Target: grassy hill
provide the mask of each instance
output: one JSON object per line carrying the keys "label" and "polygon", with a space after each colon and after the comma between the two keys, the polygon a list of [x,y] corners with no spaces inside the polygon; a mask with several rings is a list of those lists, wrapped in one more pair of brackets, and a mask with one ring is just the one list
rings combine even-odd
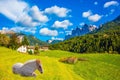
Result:
{"label": "grassy hill", "polygon": [[[120,55],[110,54],[76,54],[69,52],[64,51],[56,50],[41,52],[40,55],[34,55],[22,54],[12,50],[2,47],[0,47],[0,80],[119,80],[120,78]],[[36,78],[36,79],[32,77],[23,77],[19,75],[13,74],[12,71],[12,65],[18,62],[24,62],[30,59],[39,59],[43,62],[42,63],[44,69],[44,73],[42,74],[40,74],[37,70],[36,73],[38,74]],[[78,61],[78,62],[74,64],[70,64],[59,62],[59,59],[63,57],[68,57],[70,56],[75,56],[79,58],[85,58],[89,60],[87,61]]]}

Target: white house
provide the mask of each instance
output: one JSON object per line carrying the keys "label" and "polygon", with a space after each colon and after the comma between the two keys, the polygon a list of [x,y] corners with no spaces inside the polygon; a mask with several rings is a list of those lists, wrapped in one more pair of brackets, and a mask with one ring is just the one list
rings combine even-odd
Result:
{"label": "white house", "polygon": [[27,53],[28,51],[32,51],[33,54],[34,52],[34,46],[21,46],[16,50],[19,52],[23,53]]}
{"label": "white house", "polygon": [[41,46],[40,49],[41,51],[45,51],[49,50],[48,46]]}
{"label": "white house", "polygon": [[17,51],[22,53],[26,53],[27,51],[27,47],[26,46],[22,46],[18,48]]}

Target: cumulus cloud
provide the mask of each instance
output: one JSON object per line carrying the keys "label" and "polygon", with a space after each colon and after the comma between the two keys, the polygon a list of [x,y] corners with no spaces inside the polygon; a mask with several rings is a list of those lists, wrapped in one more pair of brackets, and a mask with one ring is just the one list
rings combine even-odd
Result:
{"label": "cumulus cloud", "polygon": [[57,30],[50,30],[47,28],[44,28],[40,29],[39,33],[42,35],[47,36],[57,36],[58,34]]}
{"label": "cumulus cloud", "polygon": [[32,17],[26,14],[23,14],[22,16],[18,18],[17,23],[17,25],[25,27],[34,27],[40,24],[40,23],[32,20]]}
{"label": "cumulus cloud", "polygon": [[86,18],[87,17],[89,17],[92,13],[90,9],[89,11],[85,12],[83,12],[82,16]]}
{"label": "cumulus cloud", "polygon": [[10,28],[6,27],[3,27],[1,31],[0,29],[0,33],[2,30],[2,33],[11,32],[9,31],[20,32],[25,32],[35,34],[36,32],[37,27],[36,29],[36,27],[32,27],[28,28],[29,27],[22,27],[19,26]]}
{"label": "cumulus cloud", "polygon": [[[94,15],[90,9],[89,11],[85,12],[84,11],[82,15],[84,16],[82,17],[89,18],[87,19],[93,22],[96,22],[100,20],[102,17],[102,15],[95,14]],[[80,25],[82,25],[81,23]]]}
{"label": "cumulus cloud", "polygon": [[120,4],[116,1],[108,1],[110,2],[106,2],[104,5],[104,8],[106,8],[110,6],[116,6]]}
{"label": "cumulus cloud", "polygon": [[72,11],[68,9],[63,7],[59,7],[55,5],[56,6],[49,7],[51,8],[46,8],[45,11],[45,13],[52,14],[54,14],[58,16],[59,17],[66,17],[68,12]]}
{"label": "cumulus cloud", "polygon": [[62,21],[55,21],[53,25],[51,26],[54,28],[60,28],[67,29],[69,27],[67,26],[72,26],[73,25],[69,20],[66,20]]}
{"label": "cumulus cloud", "polygon": [[44,22],[43,23],[48,21],[48,17],[45,15],[44,15],[42,11],[41,12],[37,6],[33,6],[30,10],[30,13],[34,21],[35,20],[40,22]]}
{"label": "cumulus cloud", "polygon": [[48,20],[47,16],[42,13],[42,10],[41,12],[37,6],[33,6],[31,9],[28,4],[22,0],[0,0],[0,13],[7,17],[8,18],[13,21],[17,24],[19,25],[17,26],[33,27],[37,26],[48,21]]}
{"label": "cumulus cloud", "polygon": [[19,27],[13,27],[9,29],[16,32],[25,32],[35,34],[36,33],[36,29],[38,28],[34,27],[29,27],[31,28],[26,27],[22,27],[18,26]]}
{"label": "cumulus cloud", "polygon": [[100,20],[102,16],[101,16],[97,14],[93,15],[92,15],[88,17],[89,20],[95,22],[99,21]]}
{"label": "cumulus cloud", "polygon": [[19,16],[24,13],[22,12],[29,7],[28,4],[20,0],[0,0],[0,13],[4,15],[10,19],[14,21],[16,21],[18,16]]}

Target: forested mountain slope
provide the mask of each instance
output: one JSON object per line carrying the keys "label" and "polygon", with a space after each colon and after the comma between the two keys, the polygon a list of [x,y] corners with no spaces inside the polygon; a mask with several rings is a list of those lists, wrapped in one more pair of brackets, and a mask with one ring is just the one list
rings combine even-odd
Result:
{"label": "forested mountain slope", "polygon": [[97,30],[89,34],[87,34],[83,36],[79,37],[75,37],[68,40],[66,40],[63,42],[57,43],[59,44],[50,45],[50,49],[58,49],[68,51],[82,53],[98,52],[118,53],[120,53],[120,16],[117,17],[117,18],[110,22],[104,24]]}

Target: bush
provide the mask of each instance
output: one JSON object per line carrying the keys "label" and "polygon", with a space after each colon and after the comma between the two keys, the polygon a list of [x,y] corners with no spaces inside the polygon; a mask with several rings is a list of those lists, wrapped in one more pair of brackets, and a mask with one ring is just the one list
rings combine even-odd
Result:
{"label": "bush", "polygon": [[39,54],[39,46],[36,45],[35,47],[34,54]]}
{"label": "bush", "polygon": [[33,54],[32,50],[31,49],[30,51],[27,52],[31,55]]}

